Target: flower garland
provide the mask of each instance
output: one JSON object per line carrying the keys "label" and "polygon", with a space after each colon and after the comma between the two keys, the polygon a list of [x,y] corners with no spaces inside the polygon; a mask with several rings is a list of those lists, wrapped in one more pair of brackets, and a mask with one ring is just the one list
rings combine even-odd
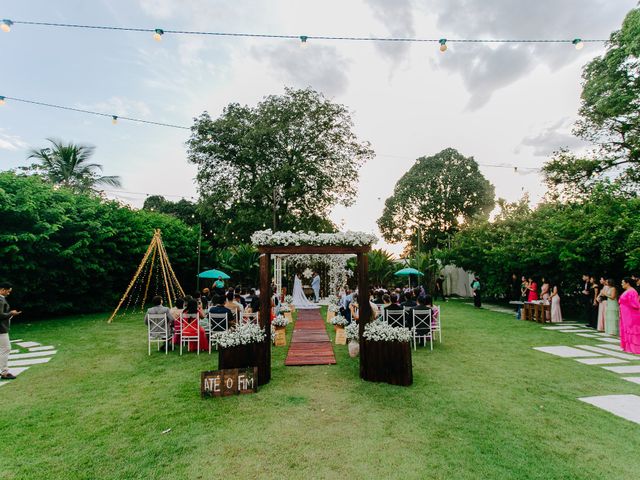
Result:
{"label": "flower garland", "polygon": [[274,232],[270,229],[257,231],[252,234],[251,239],[252,243],[257,246],[287,246],[291,245],[300,246],[304,245],[309,246],[323,246],[327,245],[340,246],[364,246],[373,244],[378,240],[375,235],[362,232],[349,231],[334,233],[317,233],[312,231],[306,232],[297,232],[285,231]]}
{"label": "flower garland", "polygon": [[375,321],[365,325],[364,334],[364,338],[371,341],[390,341],[409,342],[412,337],[411,330],[403,327],[391,327],[388,323],[380,321]]}
{"label": "flower garland", "polygon": [[347,283],[347,280],[352,274],[351,270],[347,268],[347,261],[354,255],[342,254],[327,255],[313,254],[294,254],[292,255],[283,255],[284,259],[294,265],[306,265],[318,263],[322,263],[328,266],[329,286],[329,290],[332,294],[331,297],[337,298],[336,294],[342,290]]}
{"label": "flower garland", "polygon": [[215,337],[218,345],[223,348],[227,348],[254,343],[259,343],[264,341],[266,337],[264,330],[258,325],[251,323],[246,324],[238,324],[235,328],[222,332],[212,333]]}

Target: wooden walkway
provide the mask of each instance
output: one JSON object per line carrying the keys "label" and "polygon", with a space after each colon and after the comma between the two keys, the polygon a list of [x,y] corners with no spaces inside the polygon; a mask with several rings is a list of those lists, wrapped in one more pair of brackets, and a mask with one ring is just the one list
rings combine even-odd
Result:
{"label": "wooden walkway", "polygon": [[336,362],[330,339],[326,331],[325,323],[320,314],[320,309],[315,310],[298,310],[298,314],[290,346],[287,357],[285,361],[285,365],[290,366],[315,365],[322,365],[335,364]]}

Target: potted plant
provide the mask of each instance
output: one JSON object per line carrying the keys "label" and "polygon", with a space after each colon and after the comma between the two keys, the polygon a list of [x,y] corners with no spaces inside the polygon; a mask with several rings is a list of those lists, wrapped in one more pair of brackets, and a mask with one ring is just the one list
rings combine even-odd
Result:
{"label": "potted plant", "polygon": [[278,315],[271,323],[275,331],[274,340],[275,346],[286,346],[286,332],[285,334],[286,326],[290,323],[289,319],[282,315]]}
{"label": "potted plant", "polygon": [[347,319],[340,315],[336,315],[331,321],[334,327],[336,333],[335,340],[336,345],[346,345],[346,338],[344,329],[347,324]]}
{"label": "potted plant", "polygon": [[334,303],[329,303],[327,311],[327,321],[331,321],[335,316],[339,314],[340,310],[340,306],[338,304]]}
{"label": "potted plant", "polygon": [[256,366],[258,369],[258,385],[264,385],[270,380],[267,365],[267,357],[265,349],[271,347],[265,344],[266,335],[263,329],[258,325],[250,323],[247,324],[239,323],[232,329],[222,332],[215,333],[218,346],[219,357],[218,362],[218,369],[224,369],[243,368]]}
{"label": "potted plant", "polygon": [[291,312],[295,311],[295,308],[292,302],[293,302],[293,298],[292,295],[286,295],[284,298],[284,302],[282,303],[287,303],[285,304],[289,305],[290,309]]}
{"label": "potted plant", "polygon": [[290,321],[292,321],[292,312],[291,307],[288,303],[284,303],[280,305],[279,312],[281,314],[285,317]]}
{"label": "potted plant", "polygon": [[348,349],[350,357],[353,358],[357,357],[359,354],[359,327],[356,322],[352,322],[345,327],[346,339],[348,343]]}
{"label": "potted plant", "polygon": [[401,327],[393,327],[383,321],[375,321],[365,325],[360,354],[361,358],[361,374],[362,378],[369,381],[384,382],[395,385],[401,385],[406,386],[411,385],[413,380],[412,375],[411,348],[410,341],[412,337],[411,330]]}

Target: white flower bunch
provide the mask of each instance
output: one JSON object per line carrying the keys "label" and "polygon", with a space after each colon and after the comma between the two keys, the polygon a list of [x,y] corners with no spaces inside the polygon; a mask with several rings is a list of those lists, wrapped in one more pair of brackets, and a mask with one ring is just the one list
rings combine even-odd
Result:
{"label": "white flower bunch", "polygon": [[286,313],[291,312],[291,309],[288,303],[282,303],[280,306],[279,311],[282,313]]}
{"label": "white flower bunch", "polygon": [[338,304],[339,300],[338,296],[334,294],[330,294],[327,298],[328,303],[331,304]]}
{"label": "white flower bunch", "polygon": [[271,322],[272,326],[279,327],[286,327],[290,322],[286,317],[282,315],[279,315]]}
{"label": "white flower bunch", "polygon": [[335,325],[344,326],[348,323],[346,318],[340,315],[336,315],[331,321],[332,324]]}
{"label": "white flower bunch", "polygon": [[402,327],[393,327],[382,321],[375,321],[365,325],[364,334],[364,338],[371,341],[390,341],[409,342],[412,337],[411,332],[409,329]]}
{"label": "white flower bunch", "polygon": [[271,328],[271,340],[273,344],[275,344],[276,338],[276,329],[274,325],[272,324],[270,328]]}
{"label": "white flower bunch", "polygon": [[313,272],[311,269],[307,268],[303,271],[302,276],[303,274],[304,278],[309,279],[313,276]]}
{"label": "white flower bunch", "polygon": [[358,341],[359,337],[359,327],[357,323],[353,322],[351,323],[345,327],[345,332],[347,341],[351,341],[353,340]]}
{"label": "white flower bunch", "polygon": [[284,298],[284,303],[289,304],[291,304],[293,302],[293,298],[292,295],[286,295]]}
{"label": "white flower bunch", "polygon": [[336,313],[340,311],[340,306],[336,304],[329,304],[328,306],[328,310]]}
{"label": "white flower bunch", "polygon": [[236,346],[262,342],[264,341],[266,336],[264,330],[258,325],[250,323],[246,324],[240,323],[235,328],[222,332],[216,333],[217,341],[218,345],[223,348],[227,348]]}
{"label": "white flower bunch", "polygon": [[356,232],[350,231],[334,233],[298,232],[274,232],[270,229],[258,231],[251,235],[251,240],[254,245],[261,246],[273,245],[284,246],[295,245],[293,246],[308,245],[335,245],[358,246],[370,245],[376,242],[378,238],[374,235],[363,232]]}

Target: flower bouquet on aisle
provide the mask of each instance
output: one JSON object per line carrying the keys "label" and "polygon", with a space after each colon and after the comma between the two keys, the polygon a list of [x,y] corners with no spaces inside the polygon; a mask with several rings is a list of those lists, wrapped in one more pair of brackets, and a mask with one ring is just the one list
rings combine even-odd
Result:
{"label": "flower bouquet on aisle", "polygon": [[348,348],[350,357],[354,358],[359,355],[359,326],[356,322],[352,322],[345,327],[345,331],[346,339],[348,343]]}
{"label": "flower bouquet on aisle", "polygon": [[393,327],[383,321],[375,321],[365,325],[363,337],[362,349],[360,353],[362,378],[366,380],[406,386],[411,385],[413,380],[412,375],[411,346],[410,342],[412,338],[411,330],[403,327]]}
{"label": "flower bouquet on aisle", "polygon": [[348,323],[347,319],[340,315],[336,315],[331,321],[334,327],[336,333],[335,340],[336,345],[346,345],[345,327]]}
{"label": "flower bouquet on aisle", "polygon": [[286,295],[284,298],[283,303],[289,305],[290,311],[295,311],[295,307],[293,304],[293,299],[292,295]]}
{"label": "flower bouquet on aisle", "polygon": [[327,310],[327,321],[330,322],[335,316],[339,314],[340,310],[340,306],[336,303],[331,303],[331,301],[328,305]]}
{"label": "flower bouquet on aisle", "polygon": [[274,333],[273,337],[275,346],[286,346],[286,326],[290,323],[289,319],[282,315],[278,315],[271,323]]}
{"label": "flower bouquet on aisle", "polygon": [[266,362],[267,358],[266,349],[271,347],[265,343],[266,335],[264,330],[258,325],[250,323],[239,323],[234,328],[224,332],[220,332],[215,334],[219,354],[218,365],[219,369],[226,369],[258,367],[258,384],[261,385],[268,383],[270,375]]}
{"label": "flower bouquet on aisle", "polygon": [[289,321],[292,321],[292,310],[291,305],[290,305],[286,303],[282,303],[279,308],[279,313],[284,315]]}

